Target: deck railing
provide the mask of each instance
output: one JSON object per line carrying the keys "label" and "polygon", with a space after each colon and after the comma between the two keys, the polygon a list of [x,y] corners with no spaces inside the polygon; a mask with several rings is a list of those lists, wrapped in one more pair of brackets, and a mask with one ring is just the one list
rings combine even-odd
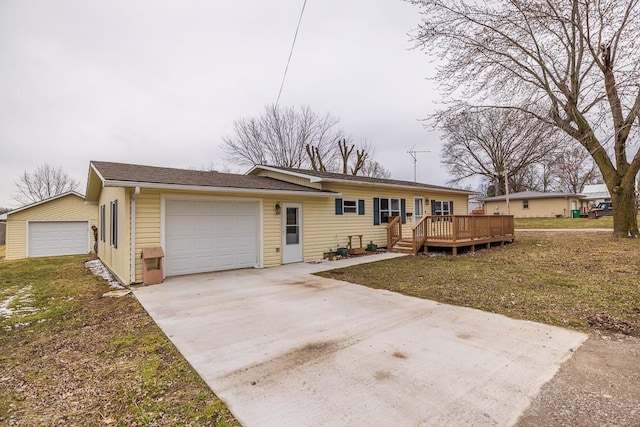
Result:
{"label": "deck railing", "polygon": [[401,217],[397,216],[395,217],[390,217],[389,222],[386,229],[387,231],[387,242],[389,248],[393,247],[402,237],[402,228]]}
{"label": "deck railing", "polygon": [[509,236],[514,235],[514,218],[510,215],[494,215],[490,216],[472,215],[454,215],[450,216],[427,216],[422,219],[426,224],[426,241],[448,241],[452,242],[482,240],[496,237]]}
{"label": "deck railing", "polygon": [[412,227],[413,243],[413,255],[417,254],[418,250],[423,246],[427,238],[427,224],[428,216],[424,216]]}

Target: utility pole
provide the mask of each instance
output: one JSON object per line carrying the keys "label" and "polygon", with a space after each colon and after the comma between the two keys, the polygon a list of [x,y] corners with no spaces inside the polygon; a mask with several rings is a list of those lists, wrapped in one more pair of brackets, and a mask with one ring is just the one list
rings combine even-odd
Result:
{"label": "utility pole", "polygon": [[414,168],[414,182],[417,182],[417,153],[429,153],[432,151],[426,150],[415,150],[415,144],[407,153],[413,158]]}
{"label": "utility pole", "polygon": [[506,203],[507,211],[507,215],[510,215],[510,210],[509,191],[508,172],[506,165],[504,165],[504,169],[505,187]]}

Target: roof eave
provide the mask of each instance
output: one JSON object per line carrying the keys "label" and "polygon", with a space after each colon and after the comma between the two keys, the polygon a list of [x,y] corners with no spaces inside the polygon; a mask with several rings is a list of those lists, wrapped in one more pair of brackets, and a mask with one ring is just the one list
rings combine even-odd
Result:
{"label": "roof eave", "polygon": [[331,178],[322,178],[321,180],[325,182],[331,182],[345,184],[372,186],[379,186],[393,188],[398,188],[410,190],[418,190],[438,192],[462,194],[468,195],[473,194],[478,194],[480,193],[464,190],[434,187],[427,185],[407,185],[388,183],[379,183],[351,180]]}
{"label": "roof eave", "polygon": [[37,202],[32,203],[28,205],[17,208],[4,214],[3,213],[5,221],[8,216],[28,209],[33,208],[46,203],[53,201],[66,196],[73,195],[77,196],[84,200],[85,196],[75,191],[67,191],[69,192],[62,193]]}
{"label": "roof eave", "polygon": [[103,182],[105,187],[137,187],[170,190],[192,191],[205,192],[239,193],[254,194],[265,194],[288,195],[319,197],[339,197],[342,193],[322,191],[308,191],[260,189],[237,187],[223,187],[199,185],[171,184],[110,180],[107,180]]}

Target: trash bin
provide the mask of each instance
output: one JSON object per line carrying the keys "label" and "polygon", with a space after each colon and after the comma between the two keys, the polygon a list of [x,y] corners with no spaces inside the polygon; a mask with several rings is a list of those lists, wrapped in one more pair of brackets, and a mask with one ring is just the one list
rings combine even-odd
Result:
{"label": "trash bin", "polygon": [[572,218],[580,218],[580,210],[572,210]]}
{"label": "trash bin", "polygon": [[153,247],[149,248],[143,248],[141,252],[141,257],[143,261],[142,271],[143,275],[143,281],[144,285],[150,285],[162,283],[164,275],[163,272],[163,260],[164,254],[161,247]]}

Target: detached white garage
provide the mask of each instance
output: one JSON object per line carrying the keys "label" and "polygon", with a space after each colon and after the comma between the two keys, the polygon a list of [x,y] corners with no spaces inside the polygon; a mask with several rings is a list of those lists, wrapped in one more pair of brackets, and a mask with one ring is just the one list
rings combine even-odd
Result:
{"label": "detached white garage", "polygon": [[97,224],[98,209],[96,204],[86,204],[83,195],[73,192],[69,192],[8,212],[6,226],[6,260],[37,257],[84,254],[91,252],[93,248],[93,234],[90,227]]}
{"label": "detached white garage", "polygon": [[260,231],[259,214],[259,201],[199,200],[166,200],[164,210],[165,232],[164,236],[165,258],[165,273],[168,276],[253,267],[259,264]]}
{"label": "detached white garage", "polygon": [[37,221],[35,222],[29,222],[27,227],[28,243],[27,247],[28,257],[38,257],[68,255],[82,254],[90,251],[89,241],[90,237],[89,221]]}

